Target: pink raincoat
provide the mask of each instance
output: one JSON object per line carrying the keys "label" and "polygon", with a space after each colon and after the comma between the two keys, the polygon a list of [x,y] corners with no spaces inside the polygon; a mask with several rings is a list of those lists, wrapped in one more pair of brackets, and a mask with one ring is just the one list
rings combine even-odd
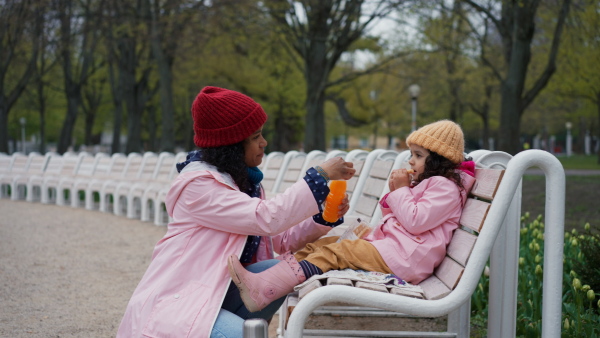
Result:
{"label": "pink raincoat", "polygon": [[238,189],[229,175],[222,175],[211,166],[201,162],[189,163],[173,183],[166,199],[167,212],[174,220],[169,224],[167,234],[157,243],[148,269],[131,297],[117,334],[120,338],[145,337],[209,337],[211,331],[231,280],[227,267],[227,258],[231,255],[241,256],[248,235],[263,235],[256,257],[259,261],[273,258],[273,250],[279,253],[297,250],[328,232],[332,228],[315,223],[311,216],[319,212],[317,204],[306,182],[301,180],[281,194],[269,200],[250,197]]}
{"label": "pink raincoat", "polygon": [[436,176],[424,180],[414,187],[404,187],[393,191],[380,200],[380,205],[383,217],[379,224],[365,239],[374,245],[390,269],[399,277],[413,284],[417,284],[432,274],[434,269],[440,264],[446,254],[446,248],[452,237],[453,232],[458,226],[463,207],[468,193],[475,182],[475,178],[461,170],[462,183],[466,190],[460,190],[456,184],[447,178]]}

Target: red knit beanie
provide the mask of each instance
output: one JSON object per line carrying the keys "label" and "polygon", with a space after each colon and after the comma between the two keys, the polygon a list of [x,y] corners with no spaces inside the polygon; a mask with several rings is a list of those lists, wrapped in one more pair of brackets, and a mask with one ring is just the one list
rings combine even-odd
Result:
{"label": "red knit beanie", "polygon": [[251,135],[263,125],[267,119],[267,115],[259,104],[249,97],[236,91],[215,87],[208,86],[203,88],[194,101],[191,110],[194,123],[194,142],[197,146],[202,148],[223,146],[237,143],[245,139]]}

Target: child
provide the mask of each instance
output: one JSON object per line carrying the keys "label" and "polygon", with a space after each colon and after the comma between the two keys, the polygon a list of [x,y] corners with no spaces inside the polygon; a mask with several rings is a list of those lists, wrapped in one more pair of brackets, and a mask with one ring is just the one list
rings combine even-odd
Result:
{"label": "child", "polygon": [[235,255],[228,258],[229,270],[234,282],[238,287],[245,305],[251,311],[257,311],[272,301],[292,291],[294,286],[301,283],[313,275],[336,269],[356,269],[392,273],[409,282],[417,284],[429,276],[443,259],[454,230],[459,226],[459,221],[466,198],[474,182],[474,162],[464,160],[464,139],[460,126],[450,120],[443,120],[425,126],[410,134],[406,141],[412,154],[409,162],[415,178],[413,183],[406,169],[395,170],[390,174],[389,184],[390,192],[379,201],[383,216],[381,221],[366,238],[354,240],[346,240],[336,243],[337,237],[326,237],[306,246],[294,254],[286,253],[281,256],[282,262],[260,273],[251,273],[244,269]]}

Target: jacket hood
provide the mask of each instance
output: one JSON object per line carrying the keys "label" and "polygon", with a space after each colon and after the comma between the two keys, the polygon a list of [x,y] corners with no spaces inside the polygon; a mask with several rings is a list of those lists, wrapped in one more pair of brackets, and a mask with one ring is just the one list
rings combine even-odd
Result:
{"label": "jacket hood", "polygon": [[173,182],[167,194],[166,203],[166,207],[168,214],[172,217],[174,208],[177,200],[182,192],[190,182],[199,177],[209,177],[214,179],[218,182],[234,190],[239,190],[232,178],[229,174],[219,172],[215,166],[201,161],[194,161],[187,164]]}

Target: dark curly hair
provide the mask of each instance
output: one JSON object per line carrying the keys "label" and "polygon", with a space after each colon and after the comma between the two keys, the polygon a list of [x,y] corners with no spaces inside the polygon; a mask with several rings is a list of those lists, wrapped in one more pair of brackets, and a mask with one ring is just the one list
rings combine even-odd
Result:
{"label": "dark curly hair", "polygon": [[[435,176],[441,176],[449,179],[455,183],[460,188],[458,189],[464,190],[464,188],[460,174],[456,170],[459,166],[443,156],[435,152],[431,151],[429,155],[425,161],[425,167],[423,173],[419,175],[415,181],[415,184],[417,184],[428,178]],[[470,158],[465,158],[466,161],[470,160]]]}
{"label": "dark curly hair", "polygon": [[217,147],[202,148],[202,160],[215,166],[219,172],[228,173],[241,191],[247,191],[250,187],[250,182],[248,176],[247,166],[245,162],[244,140],[235,144]]}

